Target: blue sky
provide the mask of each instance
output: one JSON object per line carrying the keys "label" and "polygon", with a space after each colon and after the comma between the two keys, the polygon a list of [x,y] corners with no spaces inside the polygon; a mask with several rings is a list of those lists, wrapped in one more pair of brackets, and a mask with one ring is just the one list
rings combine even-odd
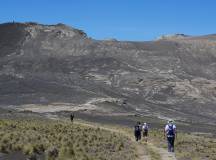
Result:
{"label": "blue sky", "polygon": [[164,34],[183,33],[191,35],[198,35],[216,33],[216,0],[3,0],[0,4],[0,23],[11,21],[17,21],[22,22],[31,21],[48,24],[63,23],[83,30],[91,37],[97,39],[115,38],[121,40],[142,41],[155,39],[159,36]]}

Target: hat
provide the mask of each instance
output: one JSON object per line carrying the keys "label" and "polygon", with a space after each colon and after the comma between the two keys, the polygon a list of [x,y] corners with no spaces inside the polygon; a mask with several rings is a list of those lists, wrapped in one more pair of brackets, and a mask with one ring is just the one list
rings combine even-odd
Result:
{"label": "hat", "polygon": [[169,122],[167,123],[171,123],[175,122],[171,119],[167,121]]}

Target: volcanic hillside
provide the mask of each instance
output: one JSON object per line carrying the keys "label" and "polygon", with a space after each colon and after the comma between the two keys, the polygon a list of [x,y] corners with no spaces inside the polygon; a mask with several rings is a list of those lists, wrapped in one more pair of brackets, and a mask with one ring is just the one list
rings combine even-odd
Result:
{"label": "volcanic hillside", "polygon": [[[51,25],[43,25],[35,23],[5,23],[0,25],[0,102],[1,106],[9,106],[28,109],[30,107],[34,111],[40,111],[39,105],[46,110],[44,106],[50,106],[57,111],[64,110],[83,110],[99,114],[137,114],[162,118],[172,118],[187,121],[196,121],[210,123],[216,123],[216,106],[216,35],[211,35],[195,37],[187,36],[180,34],[169,36],[164,36],[155,41],[145,42],[135,42],[111,40],[95,40],[87,36],[83,31],[69,27],[63,24]],[[31,106],[38,105],[37,108]]]}

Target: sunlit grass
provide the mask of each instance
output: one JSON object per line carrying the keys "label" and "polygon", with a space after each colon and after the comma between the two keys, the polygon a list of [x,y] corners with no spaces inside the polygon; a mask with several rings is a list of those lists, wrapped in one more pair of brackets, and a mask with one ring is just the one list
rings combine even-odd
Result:
{"label": "sunlit grass", "polygon": [[73,124],[68,122],[45,120],[33,120],[29,119],[27,120],[0,120],[0,152],[7,153],[16,151],[20,151],[29,156],[33,156],[36,154],[45,154],[46,159],[63,159],[92,160],[130,160],[135,159],[135,150],[133,145],[130,139],[125,136],[105,130],[98,128],[90,127],[79,124]]}

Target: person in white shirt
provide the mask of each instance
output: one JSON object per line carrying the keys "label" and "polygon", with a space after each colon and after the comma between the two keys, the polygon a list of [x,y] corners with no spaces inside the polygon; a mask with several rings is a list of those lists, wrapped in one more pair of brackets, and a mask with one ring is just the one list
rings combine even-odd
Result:
{"label": "person in white shirt", "polygon": [[177,138],[177,133],[176,126],[173,122],[173,120],[169,120],[166,126],[165,125],[164,133],[164,137],[167,138],[168,146],[168,152],[174,152],[174,146],[175,138]]}
{"label": "person in white shirt", "polygon": [[147,123],[144,123],[142,127],[143,135],[144,140],[145,138],[145,142],[147,142],[148,138],[148,130],[149,128]]}

